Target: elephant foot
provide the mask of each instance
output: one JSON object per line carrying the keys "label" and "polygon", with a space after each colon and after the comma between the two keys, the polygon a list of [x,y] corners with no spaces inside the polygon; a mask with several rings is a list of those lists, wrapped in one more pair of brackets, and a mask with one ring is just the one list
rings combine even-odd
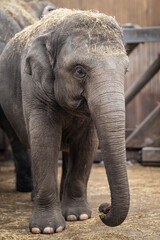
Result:
{"label": "elephant foot", "polygon": [[[60,212],[61,211],[53,211],[44,209],[40,211],[34,211],[34,212],[30,220],[29,226],[31,233],[35,234],[39,234],[41,233],[45,234],[49,234],[61,232],[65,229],[65,220]],[[51,213],[52,211],[52,215]]]}
{"label": "elephant foot", "polygon": [[39,229],[41,228],[33,227],[31,230],[31,232],[34,234],[41,234],[39,233],[47,234],[51,234],[55,232],[55,233],[62,232],[64,229],[65,228],[61,226],[57,228],[56,229],[55,231],[52,227],[48,227],[44,228],[43,232]]}
{"label": "elephant foot", "polygon": [[88,219],[91,218],[91,210],[87,202],[82,201],[78,201],[77,199],[75,200],[70,200],[62,203],[62,213],[64,217],[67,221],[79,221],[77,220],[83,221]]}
{"label": "elephant foot", "polygon": [[76,215],[68,215],[66,218],[67,221],[75,221],[80,220],[81,221],[86,220],[90,217],[86,214],[80,214],[82,215],[78,216],[78,220]]}

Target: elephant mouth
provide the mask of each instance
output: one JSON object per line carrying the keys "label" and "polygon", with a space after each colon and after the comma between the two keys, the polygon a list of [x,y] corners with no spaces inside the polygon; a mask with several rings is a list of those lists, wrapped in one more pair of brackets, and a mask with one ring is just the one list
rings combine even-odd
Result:
{"label": "elephant mouth", "polygon": [[80,103],[79,108],[78,106],[78,110],[84,113],[84,114],[89,116],[90,114],[90,113],[87,102],[85,98],[83,98]]}
{"label": "elephant mouth", "polygon": [[80,116],[84,117],[84,116],[88,118],[89,117],[91,116],[90,113],[86,99],[84,98],[85,97],[81,98],[78,102],[74,107],[74,108],[65,107],[65,111],[70,114],[77,117],[82,117]]}

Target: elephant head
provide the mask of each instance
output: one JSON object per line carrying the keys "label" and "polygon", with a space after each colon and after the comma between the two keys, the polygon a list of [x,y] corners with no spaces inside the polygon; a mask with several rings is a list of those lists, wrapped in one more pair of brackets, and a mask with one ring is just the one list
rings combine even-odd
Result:
{"label": "elephant head", "polygon": [[56,10],[56,6],[52,3],[49,4],[48,2],[48,5],[44,7],[44,10],[43,10],[41,15],[43,16],[47,14],[51,11]]}
{"label": "elephant head", "polygon": [[50,12],[51,11],[55,10],[56,8],[56,6],[50,1],[41,1],[35,0],[37,1],[30,1],[29,4],[33,10],[37,18],[39,18],[39,19]]}
{"label": "elephant head", "polygon": [[122,223],[127,215],[129,207],[129,189],[126,168],[125,135],[125,112],[124,89],[124,83],[125,73],[128,66],[128,60],[123,43],[121,30],[115,19],[100,13],[75,11],[70,13],[55,27],[53,32],[49,32],[35,39],[30,48],[26,62],[25,71],[34,75],[34,79],[38,80],[49,97],[53,92],[53,98],[60,107],[71,113],[92,118],[97,131],[98,136],[109,184],[111,193],[111,206],[106,210],[103,204],[99,209],[104,212],[100,216],[101,220],[108,226],[116,226]]}

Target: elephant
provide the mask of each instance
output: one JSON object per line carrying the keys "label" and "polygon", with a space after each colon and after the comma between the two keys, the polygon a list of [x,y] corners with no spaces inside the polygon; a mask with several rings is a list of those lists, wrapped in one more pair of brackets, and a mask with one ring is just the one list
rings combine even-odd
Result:
{"label": "elephant", "polygon": [[22,0],[1,0],[0,3],[0,8],[16,21],[19,26],[21,29],[21,30],[25,27],[34,23],[40,18],[44,15],[49,13],[51,11],[56,9],[55,5],[49,1],[32,1],[26,2]]}
{"label": "elephant", "polygon": [[29,1],[29,2],[27,1],[30,6],[34,12],[38,19],[39,17],[39,19],[43,16],[47,14],[51,11],[55,10],[56,8],[56,7],[52,2],[43,0],[40,1],[36,0],[38,1],[33,0],[35,1]]}
{"label": "elephant", "polygon": [[[9,41],[0,58],[0,106],[6,121],[11,125],[20,140],[26,147],[30,148],[31,152],[34,193],[33,212],[29,222],[29,228],[32,233],[56,233],[65,230],[65,220],[69,221],[86,220],[91,217],[91,209],[87,200],[87,185],[93,159],[99,143],[111,192],[111,204],[105,203],[99,206],[100,218],[104,224],[114,227],[122,223],[128,214],[130,197],[126,165],[125,134],[125,116],[124,83],[125,76],[128,66],[128,58],[125,50],[121,28],[113,17],[98,12],[64,9],[58,9],[53,11],[34,24],[26,28]],[[59,195],[57,179],[58,159],[58,154],[67,144],[69,148],[69,156],[65,164],[65,171],[63,171],[61,187],[61,201]]]}
{"label": "elephant", "polygon": [[[0,10],[0,55],[8,42],[17,32],[21,31],[24,27],[33,23],[46,14],[50,11],[55,10],[55,5],[49,1],[45,1],[35,2],[34,0],[34,5],[30,3],[26,3],[22,1],[17,0],[15,1],[1,1],[0,6],[6,11]],[[16,190],[22,192],[29,192],[33,190],[31,169],[28,150],[24,146],[19,140],[15,134],[9,126],[7,128],[7,135],[10,141],[16,168]],[[2,149],[7,148],[7,143],[3,141],[0,141],[0,148],[2,145]],[[4,139],[4,134],[0,130],[0,139]],[[1,126],[2,130],[5,126]]]}
{"label": "elephant", "polygon": [[29,5],[27,5],[24,1],[20,0],[1,0],[0,3],[0,8],[16,21],[16,22],[19,26],[21,30],[22,29],[27,26],[36,22],[38,19],[34,14],[34,13]]}
{"label": "elephant", "polygon": [[[10,142],[12,149],[14,157],[16,170],[16,187],[17,191],[24,192],[29,192],[33,189],[31,169],[31,164],[29,155],[28,151],[25,146],[21,143],[17,137],[17,136],[10,125],[8,121],[4,121],[5,117],[2,111],[0,109],[0,126],[6,133]],[[1,9],[0,10],[0,55],[8,42],[15,34],[21,30],[18,24],[9,16]],[[3,132],[0,132],[1,136]]]}
{"label": "elephant", "polygon": [[[4,48],[8,42],[15,34],[21,30],[18,24],[9,16],[1,9],[0,10],[0,54],[1,54]],[[4,30],[5,28],[5,32]]]}

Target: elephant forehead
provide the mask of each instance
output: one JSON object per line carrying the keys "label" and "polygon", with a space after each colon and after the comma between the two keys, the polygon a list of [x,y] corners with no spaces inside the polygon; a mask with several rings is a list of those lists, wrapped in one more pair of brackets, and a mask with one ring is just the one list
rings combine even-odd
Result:
{"label": "elephant forehead", "polygon": [[[80,36],[84,31],[88,36],[88,51],[94,52],[96,55],[97,50],[102,53],[107,54],[114,52],[114,54],[118,54],[125,51],[124,46],[122,40],[122,33],[121,29],[118,24],[113,17],[97,12],[89,11],[85,11],[65,9],[58,9],[53,11],[34,24],[26,28],[14,37],[10,43],[15,42],[19,42],[19,50],[22,51],[24,47],[27,47],[31,45],[35,38],[44,34],[51,32],[56,36],[58,36],[58,38],[63,40],[77,32]],[[103,44],[101,45],[102,40]]]}
{"label": "elephant forehead", "polygon": [[79,35],[81,34],[75,36],[73,35],[68,37],[65,42],[61,50],[61,53],[62,55],[68,57],[66,56],[72,55],[76,53],[78,52],[76,51],[82,51],[84,49],[88,48],[88,40],[86,36],[82,35]]}
{"label": "elephant forehead", "polygon": [[108,63],[113,69],[114,64],[116,66],[116,60],[118,61],[124,59],[127,63],[127,58],[126,53],[122,45],[122,49],[118,48],[115,47],[115,42],[113,42],[113,46],[110,45],[112,44],[108,44],[108,41],[99,41],[95,38],[94,37],[94,41],[91,42],[91,40],[87,34],[77,35],[78,34],[70,36],[69,36],[66,40],[60,52],[61,63],[66,65],[73,61],[78,62],[80,64],[92,62],[96,62],[97,65],[97,60],[100,60],[106,62],[106,59],[109,59]]}

